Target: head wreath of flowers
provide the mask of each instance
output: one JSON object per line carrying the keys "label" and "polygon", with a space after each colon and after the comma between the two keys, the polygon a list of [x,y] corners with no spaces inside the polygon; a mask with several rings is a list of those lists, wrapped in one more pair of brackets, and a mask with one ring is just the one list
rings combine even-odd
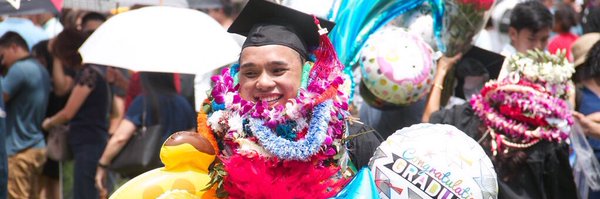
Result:
{"label": "head wreath of flowers", "polygon": [[349,115],[348,110],[347,96],[342,92],[343,76],[343,66],[337,58],[329,40],[323,41],[327,36],[322,34],[321,39],[321,47],[315,50],[316,63],[303,66],[308,70],[308,86],[300,89],[296,98],[288,100],[286,104],[270,108],[266,102],[255,102],[242,99],[238,91],[238,85],[234,83],[235,74],[240,70],[238,65],[225,70],[219,75],[211,77],[215,85],[211,93],[212,100],[211,104],[212,112],[207,119],[207,124],[214,133],[223,139],[223,143],[235,153],[250,157],[254,156],[271,157],[281,160],[317,161],[332,160],[342,149],[341,141],[344,135],[344,119]]}
{"label": "head wreath of flowers", "polygon": [[506,79],[500,82],[492,81],[487,83],[482,90],[480,95],[475,95],[470,102],[475,112],[481,119],[488,128],[489,133],[492,137],[492,150],[494,155],[505,147],[516,148],[526,148],[535,144],[541,140],[545,140],[553,142],[560,142],[568,138],[571,126],[574,122],[567,104],[564,100],[553,96],[542,86],[523,80],[515,82]]}
{"label": "head wreath of flowers", "polygon": [[567,84],[575,70],[573,64],[569,63],[569,62],[564,51],[554,55],[538,50],[533,50],[523,54],[519,53],[511,57],[509,60],[509,65],[508,69],[511,74],[510,78],[514,78],[516,77],[540,84],[549,92],[554,96],[566,99],[568,94],[574,89],[571,84]]}

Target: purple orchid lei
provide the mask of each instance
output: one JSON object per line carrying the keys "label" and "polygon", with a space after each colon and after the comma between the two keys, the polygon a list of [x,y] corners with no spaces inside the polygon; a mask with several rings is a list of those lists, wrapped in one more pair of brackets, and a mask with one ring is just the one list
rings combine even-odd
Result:
{"label": "purple orchid lei", "polygon": [[[341,90],[342,85],[344,81],[341,75],[342,69],[335,68],[326,76],[319,78],[313,78],[306,89],[301,88],[297,97],[289,100],[286,104],[270,108],[266,102],[255,102],[242,99],[238,91],[239,85],[234,85],[234,79],[228,69],[223,70],[221,74],[212,77],[215,86],[211,92],[213,112],[208,119],[208,124],[215,134],[222,135],[225,144],[235,152],[252,156],[256,154],[268,157],[274,156],[283,160],[299,160],[308,161],[314,158],[318,160],[333,159],[340,152],[339,147],[344,134],[344,119],[348,117],[348,99]],[[295,140],[288,140],[278,136],[274,131],[278,126],[286,124],[289,120],[297,123],[293,130],[297,134],[304,134]],[[326,99],[322,97],[326,91],[335,89],[334,95]],[[248,128],[244,129],[243,121],[248,121]],[[246,132],[245,129],[250,129],[251,132]]]}
{"label": "purple orchid lei", "polygon": [[479,95],[475,95],[470,102],[475,112],[485,124],[489,128],[493,129],[500,134],[503,134],[516,139],[520,139],[525,143],[529,143],[536,142],[541,139],[558,142],[568,139],[570,128],[574,122],[567,104],[564,100],[560,99],[549,94],[544,87],[522,80],[516,84],[506,80],[502,82],[491,81],[487,83]]}

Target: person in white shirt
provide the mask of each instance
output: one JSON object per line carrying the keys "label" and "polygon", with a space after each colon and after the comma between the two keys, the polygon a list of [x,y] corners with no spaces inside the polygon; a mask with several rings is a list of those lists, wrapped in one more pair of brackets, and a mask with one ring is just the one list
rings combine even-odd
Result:
{"label": "person in white shirt", "polygon": [[[510,26],[508,32],[510,40],[510,43],[504,46],[501,54],[507,57],[509,57],[517,53],[524,53],[528,50],[535,50],[533,49],[543,50],[546,48],[550,35],[553,24],[553,17],[551,13],[541,2],[533,0],[534,1],[527,1],[517,4],[511,12],[510,21]],[[507,76],[507,65],[505,62],[498,78],[501,79]]]}
{"label": "person in white shirt", "polygon": [[44,29],[49,38],[52,38],[59,34],[64,28],[60,21],[57,19],[53,13],[48,12],[46,13],[37,14],[31,17],[31,20],[37,25]]}

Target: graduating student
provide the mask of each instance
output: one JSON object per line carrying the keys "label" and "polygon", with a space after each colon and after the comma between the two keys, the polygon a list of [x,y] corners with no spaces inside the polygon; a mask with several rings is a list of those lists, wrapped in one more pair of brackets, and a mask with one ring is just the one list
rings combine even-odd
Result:
{"label": "graduating student", "polygon": [[260,0],[250,0],[228,31],[247,36],[240,55],[239,64],[223,71],[221,75],[212,78],[215,85],[199,116],[199,131],[209,137],[214,136],[213,145],[220,153],[223,160],[215,165],[214,170],[223,170],[223,190],[232,198],[328,198],[337,193],[356,170],[366,165],[381,140],[375,131],[357,121],[349,121],[348,94],[343,91],[343,69],[326,34],[326,29],[331,30],[334,24],[274,3]]}

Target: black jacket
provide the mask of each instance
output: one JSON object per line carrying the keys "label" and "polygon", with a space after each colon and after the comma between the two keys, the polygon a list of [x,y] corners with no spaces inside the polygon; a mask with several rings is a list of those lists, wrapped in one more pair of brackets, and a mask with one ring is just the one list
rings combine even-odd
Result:
{"label": "black jacket", "polygon": [[[568,145],[561,143],[556,143],[544,141],[538,143],[524,151],[528,156],[524,167],[509,181],[503,181],[501,176],[498,176],[499,193],[498,198],[503,199],[574,199],[578,198],[578,195],[569,161]],[[481,136],[480,130],[481,120],[474,113],[470,105],[466,103],[464,104],[455,106],[450,109],[444,109],[433,113],[430,119],[430,123],[440,123],[453,125],[464,132],[475,140],[479,140]],[[490,148],[482,147],[487,154],[490,155]]]}
{"label": "black jacket", "polygon": [[379,133],[372,128],[364,124],[358,122],[354,122],[349,125],[349,132],[350,136],[359,134],[364,133],[355,137],[348,142],[348,148],[351,161],[355,165],[357,170],[359,170],[363,167],[368,165],[369,162],[375,151],[380,144],[383,140]]}

